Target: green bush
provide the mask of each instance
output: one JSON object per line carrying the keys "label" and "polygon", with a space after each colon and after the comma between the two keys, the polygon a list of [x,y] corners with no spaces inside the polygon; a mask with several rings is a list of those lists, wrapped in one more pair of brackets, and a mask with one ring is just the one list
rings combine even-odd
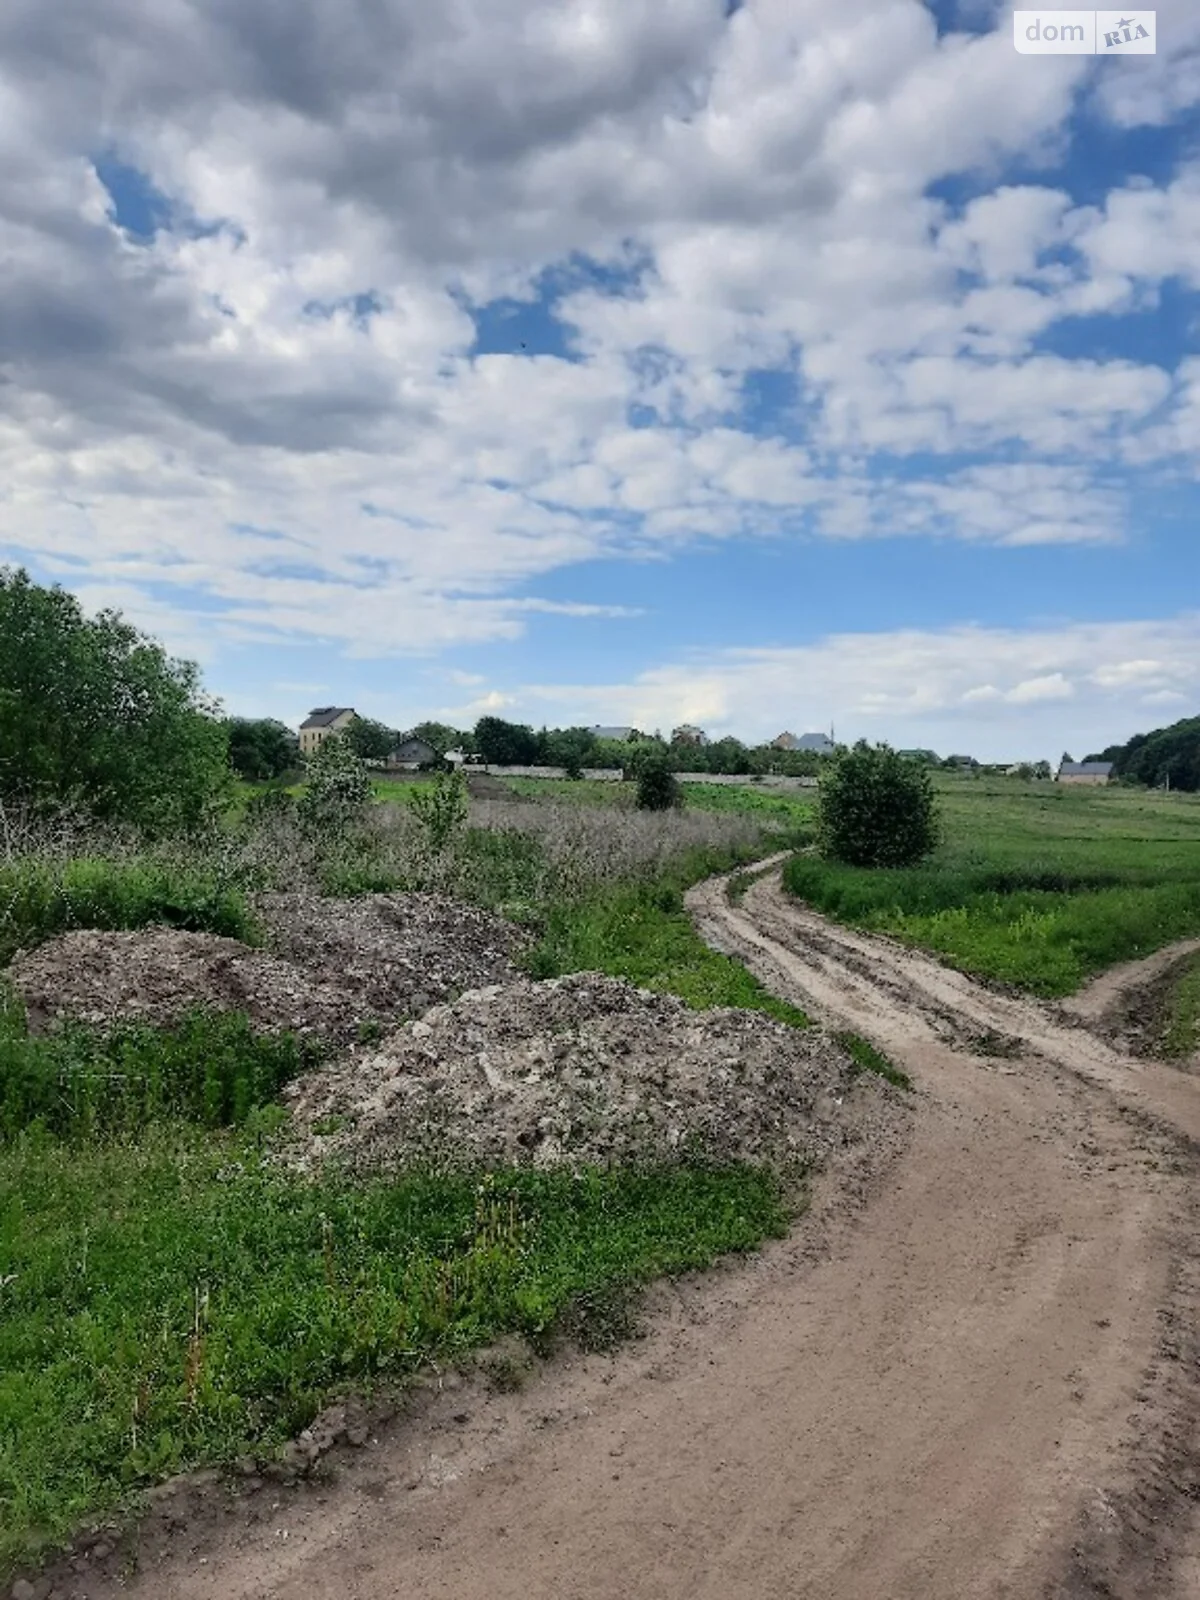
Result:
{"label": "green bush", "polygon": [[341,836],[362,822],[372,799],[372,788],[368,769],[345,738],[332,734],[323,741],[308,762],[305,790],[298,803],[298,817],[308,830],[327,839]]}
{"label": "green bush", "polygon": [[643,760],[637,767],[637,805],[639,809],[654,811],[666,811],[683,804],[682,789],[670,765],[666,754]]}
{"label": "green bush", "polygon": [[818,841],[823,854],[841,862],[864,867],[899,867],[917,863],[936,847],[939,834],[937,806],[930,777],[923,765],[905,760],[886,745],[871,746],[862,741],[835,760],[820,786],[818,805]]}
{"label": "green bush", "polygon": [[438,776],[425,787],[415,789],[409,802],[411,810],[421,823],[429,844],[434,851],[441,852],[463,829],[467,822],[469,807],[466,779],[459,770]]}

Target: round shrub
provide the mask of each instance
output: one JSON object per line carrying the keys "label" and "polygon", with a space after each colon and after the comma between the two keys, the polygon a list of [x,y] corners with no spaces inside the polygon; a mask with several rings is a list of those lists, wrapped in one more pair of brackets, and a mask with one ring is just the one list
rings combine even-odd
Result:
{"label": "round shrub", "polygon": [[870,867],[900,867],[915,864],[935,849],[939,836],[938,808],[929,773],[922,765],[900,756],[887,745],[872,746],[862,740],[837,759],[820,783],[818,810],[818,842],[822,854],[851,865]]}
{"label": "round shrub", "polygon": [[657,759],[648,759],[639,766],[637,777],[637,808],[654,811],[664,811],[682,805],[682,789],[665,756]]}

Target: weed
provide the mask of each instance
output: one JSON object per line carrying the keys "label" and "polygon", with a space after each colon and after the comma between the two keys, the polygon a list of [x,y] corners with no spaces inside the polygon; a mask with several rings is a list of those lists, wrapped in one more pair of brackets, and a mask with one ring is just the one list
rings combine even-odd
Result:
{"label": "weed", "polygon": [[874,1073],[895,1086],[906,1089],[912,1089],[912,1080],[880,1050],[867,1039],[851,1031],[842,1031],[835,1035],[837,1041],[851,1058],[857,1071]]}

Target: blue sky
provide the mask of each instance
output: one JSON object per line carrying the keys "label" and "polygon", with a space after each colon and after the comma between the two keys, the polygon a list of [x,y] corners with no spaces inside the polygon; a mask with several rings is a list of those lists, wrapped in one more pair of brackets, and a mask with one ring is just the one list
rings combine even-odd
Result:
{"label": "blue sky", "polygon": [[230,711],[299,720],[313,703],[344,703],[403,727],[427,715],[468,724],[487,711],[537,723],[691,723],[752,739],[814,728],[1011,759],[1081,753],[1200,709],[1200,570],[1200,12],[1183,0],[1158,9],[1158,54],[1120,60],[1018,56],[1008,11],[985,0],[849,0],[832,14],[814,0],[472,1],[452,10],[297,0],[282,28],[273,8],[159,5],[149,32],[133,0],[68,0],[76,20],[0,22],[11,162],[0,182],[0,238],[8,268],[0,353],[0,557],[125,614],[202,667]]}

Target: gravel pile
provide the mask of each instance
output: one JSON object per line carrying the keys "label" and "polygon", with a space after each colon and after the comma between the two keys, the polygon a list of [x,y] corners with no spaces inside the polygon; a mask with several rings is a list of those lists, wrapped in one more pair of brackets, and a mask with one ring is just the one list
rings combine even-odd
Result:
{"label": "gravel pile", "polygon": [[852,1062],[830,1037],[818,1029],[798,1030],[755,1013],[728,1008],[697,1013],[677,1000],[595,973],[583,973],[541,982],[525,981],[473,991],[397,1029],[381,1045],[357,1052],[289,1086],[295,1128],[291,1159],[302,1168],[333,1157],[357,1171],[386,1170],[414,1160],[455,1165],[603,1165],[691,1154],[716,1161],[818,1160],[846,1138],[841,1103],[854,1081]]}
{"label": "gravel pile", "polygon": [[230,938],[153,926],[131,932],[76,930],[17,956],[7,973],[25,1006],[31,1030],[42,1031],[53,1021],[70,1019],[100,1027],[132,1020],[168,1026],[192,1008],[244,1011],[257,1027],[316,1036],[335,1046],[351,1041],[363,1020],[390,1021],[419,1014],[437,1001],[484,984],[513,981],[518,975],[512,959],[525,937],[514,925],[476,909],[429,896],[393,894],[329,900],[313,895],[263,895],[254,908],[268,931],[268,948],[259,951]]}

